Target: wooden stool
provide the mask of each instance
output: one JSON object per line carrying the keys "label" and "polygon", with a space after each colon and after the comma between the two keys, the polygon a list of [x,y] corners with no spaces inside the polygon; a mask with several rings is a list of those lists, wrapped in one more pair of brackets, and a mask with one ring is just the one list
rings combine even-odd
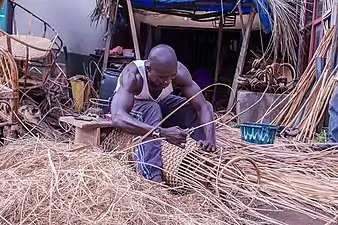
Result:
{"label": "wooden stool", "polygon": [[111,121],[103,119],[94,119],[91,121],[79,120],[72,116],[66,116],[64,117],[60,117],[59,121],[62,122],[75,126],[75,135],[74,144],[90,144],[96,146],[100,146],[100,140],[101,128],[107,128],[112,127],[111,122]]}

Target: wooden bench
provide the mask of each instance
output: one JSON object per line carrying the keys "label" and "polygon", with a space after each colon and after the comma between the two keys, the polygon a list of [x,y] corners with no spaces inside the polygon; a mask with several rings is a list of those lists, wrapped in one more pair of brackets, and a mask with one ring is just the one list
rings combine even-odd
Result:
{"label": "wooden bench", "polygon": [[62,122],[75,126],[75,135],[74,144],[88,144],[96,146],[100,146],[100,140],[101,128],[107,128],[112,127],[111,123],[112,122],[107,119],[94,119],[91,121],[80,120],[76,119],[72,116],[63,116],[65,117],[60,117],[59,121]]}

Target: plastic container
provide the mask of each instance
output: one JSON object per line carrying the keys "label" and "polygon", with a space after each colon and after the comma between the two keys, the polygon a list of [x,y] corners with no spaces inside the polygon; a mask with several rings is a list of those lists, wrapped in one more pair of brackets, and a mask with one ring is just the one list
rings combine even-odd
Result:
{"label": "plastic container", "polygon": [[278,126],[270,125],[270,124],[250,123],[243,123],[240,125],[241,129],[241,137],[244,141],[255,144],[274,144],[275,138],[278,128]]}
{"label": "plastic container", "polygon": [[123,49],[123,56],[126,57],[133,57],[133,49]]}
{"label": "plastic container", "polygon": [[[99,96],[100,99],[109,100],[116,88],[119,75],[120,75],[121,71],[112,69],[108,69],[102,72],[101,83],[100,87]],[[110,107],[108,106],[100,106],[101,110],[102,108],[105,114],[106,113],[110,111]]]}

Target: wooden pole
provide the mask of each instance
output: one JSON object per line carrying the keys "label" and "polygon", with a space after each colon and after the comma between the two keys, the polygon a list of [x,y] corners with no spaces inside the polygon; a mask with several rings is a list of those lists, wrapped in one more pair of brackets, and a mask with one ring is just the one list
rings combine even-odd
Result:
{"label": "wooden pole", "polygon": [[4,1],[5,0],[0,0],[0,8],[2,8]]}
{"label": "wooden pole", "polygon": [[[240,52],[239,58],[237,64],[235,75],[232,84],[232,88],[234,91],[236,95],[237,92],[237,85],[238,87],[237,81],[238,77],[242,74],[244,66],[248,48],[250,37],[252,26],[256,13],[253,8],[252,10],[247,21],[245,32],[245,37],[244,35],[243,40]],[[233,92],[231,92],[230,97],[228,103],[227,109],[230,110],[234,102],[236,96],[234,96]]]}
{"label": "wooden pole", "polygon": [[[214,78],[214,82],[217,83],[218,81],[220,66],[220,58],[222,42],[223,34],[223,16],[221,16],[220,19],[218,33],[218,42],[217,47],[216,62]],[[216,99],[216,92],[217,88],[218,87],[214,86],[213,93],[212,103],[214,104]]]}
{"label": "wooden pole", "polygon": [[243,13],[242,9],[241,2],[239,2],[238,7],[240,18],[241,25],[242,35],[244,38],[245,34],[245,27],[243,17]]}
{"label": "wooden pole", "polygon": [[112,27],[111,23],[112,25],[112,18],[109,18],[108,27],[107,39],[106,39],[104,55],[103,64],[103,70],[106,70],[107,68],[109,56],[109,51],[112,37],[112,33],[111,31]]}
{"label": "wooden pole", "polygon": [[329,72],[330,74],[335,66],[335,62],[338,51],[337,52],[338,44],[338,14],[337,16],[338,10],[338,2],[335,2],[334,6],[332,7],[335,12],[335,22],[333,26],[334,28],[334,32],[331,47],[329,67]]}
{"label": "wooden pole", "polygon": [[109,16],[108,27],[106,43],[105,47],[103,63],[103,70],[106,70],[108,66],[109,52],[110,47],[113,33],[112,31],[115,25],[116,17],[118,9],[119,4],[119,0],[117,0],[115,4],[115,10],[113,5],[110,6]]}
{"label": "wooden pole", "polygon": [[147,36],[145,48],[144,53],[144,57],[147,58],[148,58],[148,56],[151,50],[153,41],[152,34],[152,25],[148,24],[147,27]]}
{"label": "wooden pole", "polygon": [[136,59],[141,59],[137,35],[135,23],[134,16],[132,8],[131,2],[130,0],[126,0],[127,5],[128,9],[129,18],[131,29],[133,41],[134,48]]}

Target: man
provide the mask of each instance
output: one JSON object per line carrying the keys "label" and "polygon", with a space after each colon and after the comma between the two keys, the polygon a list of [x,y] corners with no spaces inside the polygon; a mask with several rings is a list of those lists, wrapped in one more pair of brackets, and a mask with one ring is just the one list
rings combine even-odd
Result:
{"label": "man", "polygon": [[[127,65],[120,75],[116,89],[111,104],[112,125],[127,133],[139,136],[143,136],[150,131],[167,115],[191,97],[201,90],[193,80],[188,70],[182,63],[178,62],[175,51],[170,47],[166,45],[158,45],[152,49],[147,60],[137,60]],[[148,139],[162,137],[168,142],[183,148],[188,134],[186,129],[207,123],[213,120],[213,106],[205,100],[202,94],[199,95],[171,116],[158,128],[153,133]],[[138,169],[145,178],[158,182],[163,182],[162,172],[163,164],[161,154],[161,145],[160,141],[153,141],[140,145],[136,150]],[[195,131],[191,136],[195,139],[204,150],[211,151],[215,150],[215,129],[213,123]],[[173,87],[178,87],[186,98],[172,95]]]}
{"label": "man", "polygon": [[328,111],[329,115],[328,138],[327,143],[323,144],[316,144],[312,146],[312,149],[317,150],[337,149],[338,147],[338,103],[337,105],[338,99],[338,86],[336,86],[332,94],[329,102],[329,106]]}

